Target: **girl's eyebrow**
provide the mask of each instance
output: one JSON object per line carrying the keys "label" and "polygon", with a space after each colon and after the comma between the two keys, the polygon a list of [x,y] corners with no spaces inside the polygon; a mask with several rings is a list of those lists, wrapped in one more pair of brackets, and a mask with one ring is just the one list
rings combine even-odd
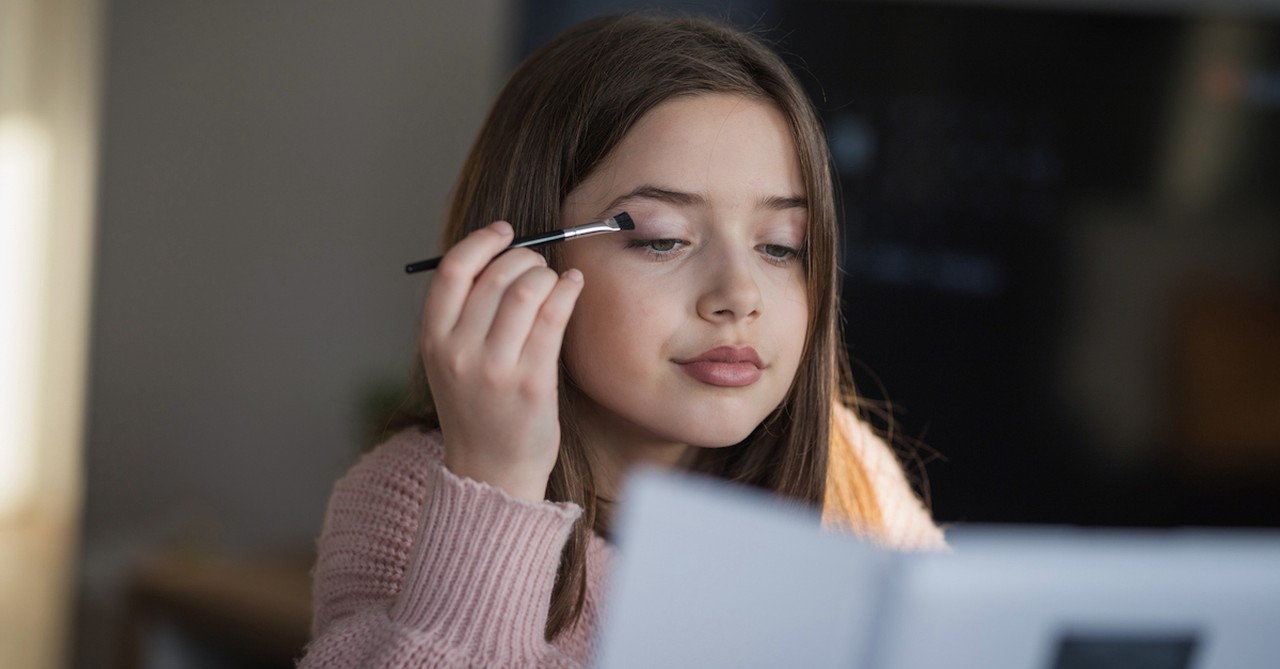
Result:
{"label": "girl's eyebrow", "polygon": [[[644,184],[614,199],[604,211],[608,211],[616,209],[627,203],[640,199],[648,199],[684,207],[707,205],[708,198],[704,194],[680,191],[649,184]],[[775,195],[761,198],[757,204],[757,208],[779,211],[796,208],[807,208],[808,202],[806,197],[798,195],[783,196]]]}
{"label": "girl's eyebrow", "polygon": [[808,208],[808,201],[806,197],[794,195],[792,196],[769,196],[762,199],[757,206],[762,209],[776,210],[780,211],[795,208]]}
{"label": "girl's eyebrow", "polygon": [[640,199],[648,199],[684,207],[703,205],[707,203],[707,197],[701,194],[679,191],[648,184],[644,184],[614,199],[605,210],[609,211],[618,208],[624,204]]}

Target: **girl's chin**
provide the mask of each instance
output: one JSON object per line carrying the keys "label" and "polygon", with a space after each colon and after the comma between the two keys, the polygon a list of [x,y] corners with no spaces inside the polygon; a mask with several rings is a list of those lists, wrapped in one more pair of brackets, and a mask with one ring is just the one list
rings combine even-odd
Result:
{"label": "girl's chin", "polygon": [[665,406],[661,407],[643,406],[639,408],[618,401],[619,409],[595,403],[586,397],[587,401],[578,406],[580,425],[590,426],[589,431],[606,439],[613,438],[633,439],[638,442],[680,444],[703,448],[720,448],[737,445],[750,436],[769,414],[754,407]]}
{"label": "girl's chin", "polygon": [[689,431],[676,440],[699,448],[722,448],[737,445],[750,436],[758,424],[753,424],[745,428],[699,429]]}

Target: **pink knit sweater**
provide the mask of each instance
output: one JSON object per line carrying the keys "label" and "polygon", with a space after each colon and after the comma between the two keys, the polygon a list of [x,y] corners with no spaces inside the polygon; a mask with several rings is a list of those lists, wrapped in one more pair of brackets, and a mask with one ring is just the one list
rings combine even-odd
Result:
{"label": "pink knit sweater", "polygon": [[[313,637],[300,667],[582,667],[593,660],[601,598],[613,548],[594,535],[588,548],[586,607],[577,624],[550,644],[543,639],[549,602],[562,549],[581,508],[567,503],[533,503],[515,498],[494,487],[454,475],[442,465],[443,445],[438,435],[406,430],[362,458],[334,487],[318,550],[314,579]],[[942,534],[911,490],[891,450],[850,414],[843,427],[850,427],[882,508],[887,534],[886,543],[901,549],[930,549],[944,546]]]}

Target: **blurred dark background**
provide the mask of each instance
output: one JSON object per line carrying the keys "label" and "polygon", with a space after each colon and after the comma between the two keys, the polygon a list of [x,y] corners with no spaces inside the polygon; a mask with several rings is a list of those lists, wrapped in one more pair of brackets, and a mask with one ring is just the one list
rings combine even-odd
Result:
{"label": "blurred dark background", "polygon": [[[842,194],[845,333],[859,391],[878,426],[890,433],[940,522],[1060,523],[1113,526],[1280,526],[1280,169],[1280,6],[1275,3],[1167,2],[756,2],[669,3],[665,6],[717,16],[768,36],[784,53],[820,108],[839,174]],[[597,10],[594,4],[525,2],[524,51]]]}
{"label": "blurred dark background", "polygon": [[1075,10],[1063,6],[785,2],[783,37],[822,108],[842,182],[847,341],[862,393],[888,407],[905,442],[920,440],[936,515],[942,520],[1130,525],[1280,526],[1280,120],[1280,20],[1271,15],[1213,10],[1211,4]]}
{"label": "blurred dark background", "polygon": [[360,454],[367,433],[408,376],[423,285],[397,272],[405,261],[434,254],[446,196],[483,113],[519,58],[561,29],[598,13],[657,6],[725,18],[775,40],[810,89],[827,126],[842,190],[845,328],[860,392],[895,440],[940,521],[1149,526],[1280,526],[1280,125],[1280,3],[1244,1],[1022,2],[573,2],[482,0],[464,3],[289,1],[267,3],[124,0],[106,9],[100,172],[85,495],[75,630],[75,666],[221,667],[288,666],[306,638],[307,576],[330,485]]}

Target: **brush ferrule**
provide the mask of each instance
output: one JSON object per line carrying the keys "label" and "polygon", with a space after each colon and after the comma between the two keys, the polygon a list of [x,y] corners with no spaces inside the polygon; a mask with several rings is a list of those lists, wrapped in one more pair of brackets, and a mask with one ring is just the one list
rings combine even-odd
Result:
{"label": "brush ferrule", "polygon": [[568,228],[563,231],[565,235],[565,239],[571,239],[577,237],[603,233],[619,231],[621,229],[614,219],[610,218],[603,221],[598,221],[580,226]]}

